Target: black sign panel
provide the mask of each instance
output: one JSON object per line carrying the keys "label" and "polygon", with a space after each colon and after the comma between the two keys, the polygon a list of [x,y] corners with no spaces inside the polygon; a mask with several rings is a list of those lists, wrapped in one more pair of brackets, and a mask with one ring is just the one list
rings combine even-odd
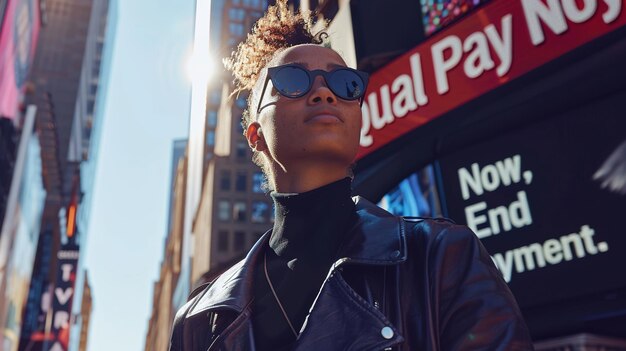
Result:
{"label": "black sign panel", "polygon": [[439,164],[448,216],[471,227],[481,239],[511,287],[522,308],[613,289],[626,286],[626,280],[620,272],[626,265],[626,237],[621,222],[626,212],[626,121],[623,117],[623,103],[626,99],[626,92],[610,97],[481,143],[442,158]]}
{"label": "black sign panel", "polygon": [[50,351],[67,351],[69,342],[69,334],[71,323],[71,313],[79,254],[79,247],[71,242],[69,244],[63,245],[57,254],[58,261],[57,276],[57,281],[53,293],[52,305],[53,309],[52,324],[52,333],[56,336],[51,346]]}

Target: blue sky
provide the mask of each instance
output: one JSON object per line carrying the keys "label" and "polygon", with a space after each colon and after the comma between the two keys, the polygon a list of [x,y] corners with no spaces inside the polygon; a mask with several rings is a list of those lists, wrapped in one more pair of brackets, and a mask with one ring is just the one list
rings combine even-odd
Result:
{"label": "blue sky", "polygon": [[172,140],[187,137],[189,116],[190,83],[185,74],[185,63],[192,47],[195,1],[136,0],[130,1],[118,1],[118,23],[104,118],[86,252],[86,264],[93,291],[94,305],[90,329],[89,350],[143,350],[152,299],[153,283],[157,278],[163,252],[169,191]]}

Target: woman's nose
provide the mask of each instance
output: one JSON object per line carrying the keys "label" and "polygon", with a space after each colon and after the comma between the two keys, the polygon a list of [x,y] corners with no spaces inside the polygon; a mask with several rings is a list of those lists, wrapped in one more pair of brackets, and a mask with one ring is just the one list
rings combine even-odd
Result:
{"label": "woman's nose", "polygon": [[337,98],[331,90],[329,89],[325,80],[322,76],[316,76],[312,87],[308,97],[308,102],[312,104],[316,104],[321,102],[325,102],[331,104],[337,104]]}

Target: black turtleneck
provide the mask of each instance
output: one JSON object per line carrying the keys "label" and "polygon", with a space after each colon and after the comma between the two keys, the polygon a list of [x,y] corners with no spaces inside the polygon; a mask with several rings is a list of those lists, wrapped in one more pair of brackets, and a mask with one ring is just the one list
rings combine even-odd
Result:
{"label": "black turtleneck", "polygon": [[[264,248],[267,259],[267,268],[269,276],[280,300],[297,332],[298,333],[321,286],[337,256],[345,235],[356,222],[355,206],[351,198],[351,178],[346,178],[304,193],[295,194],[271,193],[275,207],[275,221],[268,247]],[[260,350],[289,350],[296,339],[285,319],[276,300],[271,291],[264,272],[262,256],[254,270],[254,297],[252,317],[256,347]]]}

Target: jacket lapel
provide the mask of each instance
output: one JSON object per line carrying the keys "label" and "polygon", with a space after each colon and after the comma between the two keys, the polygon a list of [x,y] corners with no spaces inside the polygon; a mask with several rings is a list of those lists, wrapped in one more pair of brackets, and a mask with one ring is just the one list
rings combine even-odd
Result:
{"label": "jacket lapel", "polygon": [[382,350],[402,342],[403,338],[398,331],[379,310],[367,302],[352,289],[343,279],[340,273],[331,273],[320,292],[304,325],[295,347],[294,351],[317,350]]}
{"label": "jacket lapel", "polygon": [[240,313],[248,306],[252,298],[252,288],[253,270],[266,242],[269,238],[271,231],[267,231],[261,238],[251,249],[244,259],[230,268],[216,279],[209,287],[192,310],[189,312],[188,316],[193,316],[197,314],[217,309],[225,309]]}
{"label": "jacket lapel", "polygon": [[[210,285],[205,293],[200,298],[197,303],[189,312],[186,318],[194,319],[194,315],[206,320],[203,316],[213,316],[217,319],[208,321],[211,325],[210,330],[215,325],[227,325],[218,334],[207,350],[251,351],[255,350],[250,314],[251,314],[253,268],[263,250],[264,245],[269,237],[271,231],[267,231],[253,247],[245,258],[222,274]],[[209,333],[206,338],[211,337]]]}
{"label": "jacket lapel", "polygon": [[336,262],[335,267],[347,262],[356,264],[389,265],[396,264],[405,261],[407,253],[405,233],[405,229],[401,218],[393,215],[381,209],[367,200],[357,196],[353,198],[356,204],[358,219],[357,223],[353,228],[348,236],[349,240],[340,252],[340,259]]}

